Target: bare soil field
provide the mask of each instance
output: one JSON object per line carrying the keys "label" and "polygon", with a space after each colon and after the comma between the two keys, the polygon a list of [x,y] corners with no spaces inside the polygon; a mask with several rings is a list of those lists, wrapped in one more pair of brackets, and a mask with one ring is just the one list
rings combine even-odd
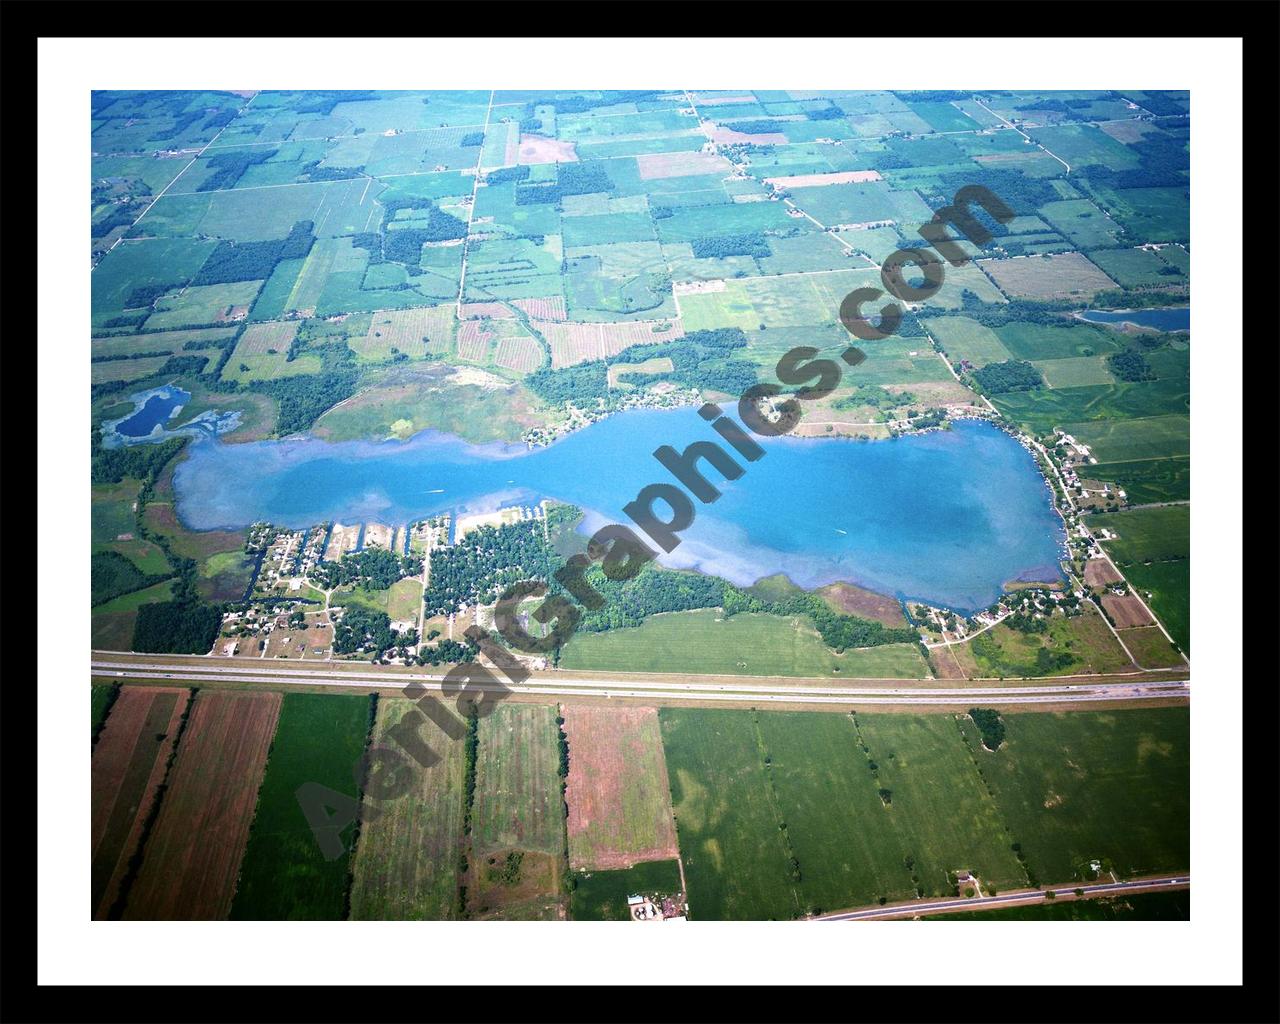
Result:
{"label": "bare soil field", "polygon": [[380,548],[390,550],[394,535],[394,527],[378,523],[366,523],[364,534],[364,548]]}
{"label": "bare soil field", "polygon": [[930,653],[937,678],[942,679],[969,679],[978,673],[968,644],[953,644],[932,649]]}
{"label": "bare soil field", "polygon": [[1090,297],[1099,291],[1115,289],[1120,287],[1078,251],[1059,254],[1001,259],[983,259],[976,262],[995,282],[999,288],[1009,296],[1036,299]]}
{"label": "bare soil field", "polygon": [[1089,586],[1103,586],[1113,583],[1119,582],[1123,579],[1107,559],[1099,558],[1086,560],[1084,579]]}
{"label": "bare soil field", "polygon": [[899,628],[906,624],[900,604],[896,599],[846,583],[834,583],[817,591],[832,607],[841,612],[880,622],[887,626]]}
{"label": "bare soil field", "polygon": [[1123,596],[1107,594],[1101,598],[1101,603],[1112,619],[1117,629],[1139,626],[1153,625],[1154,621],[1143,606],[1139,598],[1131,594]]}
{"label": "bare soil field", "polygon": [[642,861],[677,858],[678,852],[665,758],[656,708],[603,709],[574,705],[561,708],[569,747],[570,764],[566,795],[569,810],[568,829],[571,868],[578,869],[604,869],[625,868]]}
{"label": "bare soil field", "polygon": [[520,139],[518,163],[523,165],[566,162],[577,162],[578,158],[572,142],[563,142],[531,134],[523,134]]}
{"label": "bare soil field", "polygon": [[343,554],[354,550],[359,537],[360,529],[360,523],[346,526],[335,522],[325,552],[324,559],[330,561],[338,561]]}
{"label": "bare soil field", "polygon": [[127,919],[154,920],[223,920],[229,915],[238,874],[281,705],[281,694],[268,692],[244,693],[205,691],[197,695],[138,877],[132,888],[124,914]]}
{"label": "bare soil field", "polygon": [[830,172],[801,175],[774,177],[764,179],[767,184],[773,184],[783,188],[823,186],[837,184],[870,182],[882,180],[880,172],[872,170]]}
{"label": "bare soil field", "polygon": [[723,126],[715,126],[711,132],[710,138],[717,143],[742,143],[760,145],[785,145],[790,142],[785,135],[781,133],[752,134],[739,132]]}
{"label": "bare soil field", "polygon": [[129,860],[136,850],[164,779],[190,693],[186,688],[159,688],[123,686],[93,751],[91,766],[91,815],[93,919],[105,920],[116,902],[128,871]]}
{"label": "bare soil field", "polygon": [[639,168],[640,178],[644,180],[701,175],[728,174],[732,169],[732,164],[725,158],[716,154],[693,151],[682,151],[667,153],[641,154],[635,158]]}

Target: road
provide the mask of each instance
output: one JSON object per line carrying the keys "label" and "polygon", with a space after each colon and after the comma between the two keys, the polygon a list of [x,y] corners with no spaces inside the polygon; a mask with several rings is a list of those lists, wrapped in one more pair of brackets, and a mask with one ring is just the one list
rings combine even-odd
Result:
{"label": "road", "polygon": [[1088,897],[1159,890],[1169,888],[1190,888],[1189,874],[1151,879],[1081,885],[1060,885],[1040,891],[1026,891],[970,898],[961,897],[949,899],[879,907],[825,915],[809,919],[816,921],[844,921],[898,918],[950,911],[991,909],[1003,905],[1032,904],[1043,903],[1047,893],[1052,892],[1057,896],[1070,897],[1079,889]]}
{"label": "road", "polygon": [[[814,704],[847,707],[851,705],[970,705],[978,699],[1003,706],[1151,700],[1190,699],[1189,679],[1117,683],[1048,683],[1037,686],[990,687],[782,686],[749,681],[725,683],[692,680],[681,682],[602,678],[531,677],[520,684],[478,685],[482,691],[554,697],[594,697],[642,699],[654,702],[682,700],[746,703]],[[443,689],[443,673],[392,673],[372,671],[335,671],[333,666],[322,662],[264,665],[225,664],[211,659],[200,661],[130,661],[108,655],[91,661],[92,676],[99,678],[124,677],[141,681],[201,683],[217,682],[358,689],[402,687],[412,682],[437,691]]]}

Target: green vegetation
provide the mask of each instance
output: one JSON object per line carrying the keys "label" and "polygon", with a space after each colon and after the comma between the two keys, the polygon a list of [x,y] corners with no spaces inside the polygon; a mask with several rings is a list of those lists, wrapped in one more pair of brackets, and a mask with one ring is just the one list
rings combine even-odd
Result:
{"label": "green vegetation", "polygon": [[899,643],[836,653],[827,647],[804,618],[747,612],[726,619],[717,609],[703,609],[674,614],[656,614],[640,626],[595,633],[580,630],[564,648],[560,665],[567,669],[769,676],[922,677],[925,671],[916,644]]}
{"label": "green vegetation", "polygon": [[988,364],[973,372],[973,377],[987,394],[1030,391],[1044,387],[1044,380],[1039,370],[1029,362],[1012,360]]}
{"label": "green vegetation", "polygon": [[92,738],[95,743],[104,724],[111,707],[120,693],[120,685],[113,683],[102,684],[96,683],[91,685],[91,704]]}
{"label": "green vegetation", "polygon": [[342,830],[339,837],[349,851],[327,861],[298,801],[297,789],[305,783],[317,783],[355,800],[360,798],[352,776],[369,734],[372,706],[369,696],[315,695],[289,693],[285,695],[241,871],[231,915],[236,920],[335,920],[347,917],[347,892],[350,879],[350,849],[358,827],[353,823]]}
{"label": "green vegetation", "polygon": [[1141,352],[1132,349],[1110,355],[1107,360],[1108,366],[1117,379],[1127,381],[1153,380],[1155,376],[1147,359]]}
{"label": "green vegetation", "polygon": [[988,750],[993,752],[999,749],[1004,740],[1005,730],[999,712],[992,709],[970,708],[969,715],[981,735],[983,746]]}
{"label": "green vegetation", "polygon": [[145,574],[130,560],[116,551],[96,551],[91,557],[91,603],[96,606],[123,594],[146,588],[160,582],[166,576]]}
{"label": "green vegetation", "polygon": [[579,872],[572,878],[571,916],[575,920],[604,921],[625,921],[630,919],[626,899],[632,895],[673,895],[681,890],[679,864],[673,860],[641,862],[628,869],[603,871]]}

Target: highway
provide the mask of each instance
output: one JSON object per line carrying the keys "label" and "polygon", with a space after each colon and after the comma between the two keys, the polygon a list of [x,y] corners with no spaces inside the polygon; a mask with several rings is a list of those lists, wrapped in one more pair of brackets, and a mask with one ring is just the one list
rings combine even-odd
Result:
{"label": "highway", "polygon": [[[834,705],[959,705],[981,700],[1002,705],[1084,703],[1162,699],[1190,699],[1189,679],[1148,682],[1043,684],[1038,686],[984,687],[924,687],[772,685],[749,681],[727,683],[699,681],[695,676],[683,682],[603,678],[550,678],[543,676],[515,684],[477,684],[472,688],[495,693],[507,692],[552,697],[589,697],[712,701],[730,703],[766,703]],[[217,681],[278,686],[309,686],[367,690],[371,688],[401,688],[414,682],[428,690],[441,691],[444,674],[337,670],[326,663],[258,664],[250,666],[220,663],[211,659],[179,661],[130,661],[106,656],[90,661],[93,677],[123,677],[143,681],[197,684]]]}
{"label": "highway", "polygon": [[1071,896],[1078,890],[1091,897],[1148,891],[1173,887],[1190,887],[1189,875],[1129,881],[1080,885],[1059,885],[1039,891],[1027,891],[971,898],[959,897],[942,900],[878,907],[819,916],[809,920],[818,921],[847,921],[911,917],[944,911],[989,909],[1008,904],[1043,903],[1049,891],[1061,896]]}

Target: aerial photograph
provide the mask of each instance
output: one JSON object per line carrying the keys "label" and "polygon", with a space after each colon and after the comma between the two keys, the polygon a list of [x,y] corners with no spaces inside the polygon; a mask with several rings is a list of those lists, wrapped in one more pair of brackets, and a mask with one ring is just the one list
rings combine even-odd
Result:
{"label": "aerial photograph", "polygon": [[[1191,921],[1190,91],[606,89],[588,80],[576,89],[85,91],[91,174],[91,323],[67,319],[64,332],[91,335],[91,621],[90,674],[91,790],[86,921],[533,921],[637,923],[907,921]],[[79,667],[65,690],[83,708]]]}

